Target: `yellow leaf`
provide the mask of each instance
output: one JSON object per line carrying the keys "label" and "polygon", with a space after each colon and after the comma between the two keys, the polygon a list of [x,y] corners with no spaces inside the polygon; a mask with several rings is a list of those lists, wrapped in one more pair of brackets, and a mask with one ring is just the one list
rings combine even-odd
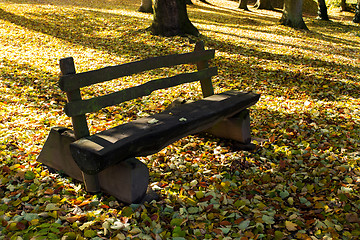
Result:
{"label": "yellow leaf", "polygon": [[297,229],[297,227],[298,225],[290,221],[286,221],[285,224],[286,227],[288,231],[296,231]]}

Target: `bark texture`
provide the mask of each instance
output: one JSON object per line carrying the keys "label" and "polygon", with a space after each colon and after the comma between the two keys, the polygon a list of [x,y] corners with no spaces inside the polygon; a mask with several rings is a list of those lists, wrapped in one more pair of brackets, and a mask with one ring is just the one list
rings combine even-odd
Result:
{"label": "bark texture", "polygon": [[283,25],[288,26],[293,28],[302,29],[308,30],[308,29],[303,19],[302,14],[303,0],[285,0],[284,3],[284,8],[282,17],[279,22]]}
{"label": "bark texture", "polygon": [[154,17],[152,25],[150,27],[151,32],[156,35],[168,36],[183,35],[188,34],[198,36],[199,32],[195,26],[191,23],[188,17],[186,6],[186,0],[154,0]]}
{"label": "bark texture", "polygon": [[141,3],[141,5],[139,9],[137,10],[140,12],[149,13],[153,13],[152,2],[152,0],[142,0]]}
{"label": "bark texture", "polygon": [[327,8],[325,1],[326,0],[318,0],[318,17],[319,19],[328,21],[329,19],[328,15]]}
{"label": "bark texture", "polygon": [[237,7],[244,10],[248,10],[247,4],[248,6],[248,0],[239,0],[239,7]]}
{"label": "bark texture", "polygon": [[340,4],[341,10],[342,11],[348,11],[349,10],[347,5],[346,0],[341,0]]}
{"label": "bark texture", "polygon": [[360,23],[360,0],[358,0],[357,3],[356,9],[355,11],[355,15],[353,21],[355,23]]}
{"label": "bark texture", "polygon": [[271,0],[257,0],[256,4],[254,6],[255,8],[260,9],[273,10],[273,7],[271,3]]}

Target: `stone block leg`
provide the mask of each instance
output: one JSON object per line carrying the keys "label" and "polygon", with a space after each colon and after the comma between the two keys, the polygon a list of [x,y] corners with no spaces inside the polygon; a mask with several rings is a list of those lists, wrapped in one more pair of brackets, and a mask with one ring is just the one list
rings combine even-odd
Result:
{"label": "stone block leg", "polygon": [[92,193],[96,193],[100,192],[100,185],[99,181],[98,176],[97,174],[93,175],[85,174],[87,173],[82,172],[83,181],[85,185],[86,191]]}
{"label": "stone block leg", "polygon": [[69,148],[69,144],[75,141],[75,137],[72,130],[64,127],[55,127],[51,129],[47,139],[37,159],[38,162],[40,162],[49,167],[65,173],[67,175],[79,181],[83,180],[82,172],[73,159]]}
{"label": "stone block leg", "polygon": [[235,140],[243,144],[248,144],[251,142],[250,123],[250,119],[249,110],[247,109],[229,118],[223,120],[204,132],[206,132],[218,137],[223,138]]}
{"label": "stone block leg", "polygon": [[113,196],[119,200],[126,203],[138,203],[142,201],[146,194],[149,182],[149,171],[146,165],[137,159],[135,158],[130,158],[111,167],[107,168],[98,174],[99,178],[100,185],[103,191]]}
{"label": "stone block leg", "polygon": [[52,128],[41,152],[37,159],[40,162],[47,166],[57,170],[77,180],[85,183],[86,190],[90,192],[98,192],[99,190],[96,186],[100,185],[101,190],[115,197],[119,200],[126,203],[136,203],[141,201],[145,197],[149,182],[149,171],[146,165],[134,158],[128,159],[104,170],[97,175],[89,175],[82,172],[74,160],[70,152],[69,144],[75,141],[75,137],[72,130],[64,127],[55,127]]}

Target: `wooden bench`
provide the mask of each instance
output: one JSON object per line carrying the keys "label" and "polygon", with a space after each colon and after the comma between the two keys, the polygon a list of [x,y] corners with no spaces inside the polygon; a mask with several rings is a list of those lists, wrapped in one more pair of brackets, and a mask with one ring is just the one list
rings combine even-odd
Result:
{"label": "wooden bench", "polygon": [[[76,73],[73,58],[60,59],[61,76],[59,83],[61,89],[66,92],[68,102],[65,107],[65,112],[72,120],[73,130],[59,127],[52,129],[41,153],[38,160],[43,163],[58,170],[64,171],[68,175],[84,182],[88,192],[97,192],[102,190],[111,194],[120,200],[128,203],[140,201],[144,196],[148,183],[149,173],[147,167],[135,158],[156,153],[168,145],[187,135],[206,131],[217,136],[233,139],[246,144],[250,143],[250,124],[248,108],[256,103],[261,95],[250,92],[229,91],[218,94],[214,94],[211,78],[217,74],[217,67],[209,67],[208,61],[215,57],[215,50],[205,50],[201,42],[196,44],[194,51],[189,53],[162,56],[81,73]],[[90,135],[85,114],[98,111],[103,108],[148,95],[157,90],[168,88],[196,81],[200,81],[204,99],[193,102],[182,104],[151,116],[138,119],[95,134]],[[106,95],[83,100],[80,93],[80,89],[87,86],[154,69],[190,63],[196,64],[198,71],[182,73],[174,76],[149,81],[141,85],[125,89]]]}

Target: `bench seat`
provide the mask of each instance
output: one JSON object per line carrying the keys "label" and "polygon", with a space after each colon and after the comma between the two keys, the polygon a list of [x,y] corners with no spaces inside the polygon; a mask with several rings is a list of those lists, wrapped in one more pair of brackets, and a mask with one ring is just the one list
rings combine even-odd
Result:
{"label": "bench seat", "polygon": [[108,167],[130,158],[134,157],[145,156],[156,153],[168,145],[180,139],[185,136],[203,131],[224,119],[232,116],[253,105],[259,100],[260,94],[256,94],[251,92],[240,92],[231,90],[223,93],[210,96],[194,102],[179,105],[173,108],[151,116],[135,120],[78,140],[70,144],[70,151],[75,161],[83,172],[91,175],[96,174]]}

